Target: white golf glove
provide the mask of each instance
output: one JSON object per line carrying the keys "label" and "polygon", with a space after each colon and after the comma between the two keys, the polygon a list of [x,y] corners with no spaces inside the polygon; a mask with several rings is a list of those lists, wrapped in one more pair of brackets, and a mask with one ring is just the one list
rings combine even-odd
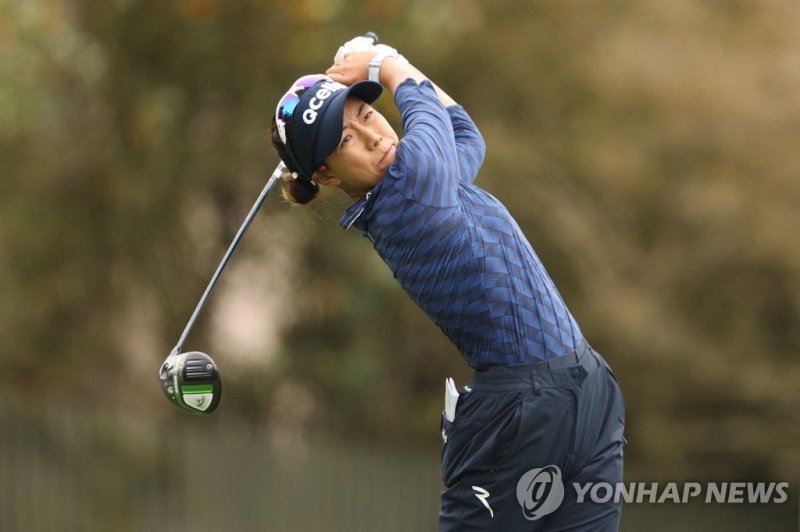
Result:
{"label": "white golf glove", "polygon": [[399,55],[397,50],[394,48],[385,44],[378,44],[374,45],[372,49],[377,52],[377,54],[394,57]]}
{"label": "white golf glove", "polygon": [[358,36],[346,42],[344,45],[340,46],[335,55],[334,62],[338,62],[342,60],[350,53],[366,51],[372,50],[374,46],[372,39],[362,36]]}

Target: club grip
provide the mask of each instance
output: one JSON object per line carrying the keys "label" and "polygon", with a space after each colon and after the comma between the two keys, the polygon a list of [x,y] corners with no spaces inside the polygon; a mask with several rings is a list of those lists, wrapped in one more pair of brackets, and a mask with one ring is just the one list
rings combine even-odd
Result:
{"label": "club grip", "polygon": [[371,40],[372,40],[373,44],[378,44],[379,42],[379,38],[377,34],[374,32],[370,31],[368,32],[363,36]]}

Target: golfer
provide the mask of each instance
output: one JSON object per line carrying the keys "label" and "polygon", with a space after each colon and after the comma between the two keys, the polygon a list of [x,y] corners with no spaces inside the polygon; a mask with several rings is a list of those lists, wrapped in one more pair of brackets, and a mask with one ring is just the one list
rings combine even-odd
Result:
{"label": "golfer", "polygon": [[[372,49],[348,54],[322,74],[299,78],[279,102],[272,126],[272,142],[286,167],[284,196],[301,205],[314,200],[321,186],[338,187],[354,201],[341,220],[342,228],[356,227],[370,242],[407,293],[454,344],[475,373],[469,384],[457,392],[455,411],[443,413],[441,423],[443,442],[442,464],[444,485],[439,516],[439,531],[617,531],[622,507],[618,501],[592,501],[586,491],[582,501],[572,483],[622,482],[624,411],[622,394],[607,363],[587,343],[543,265],[513,218],[499,201],[474,183],[486,153],[483,138],[464,109],[393,49],[380,45]],[[385,87],[391,91],[403,122],[402,138],[372,105]]]}

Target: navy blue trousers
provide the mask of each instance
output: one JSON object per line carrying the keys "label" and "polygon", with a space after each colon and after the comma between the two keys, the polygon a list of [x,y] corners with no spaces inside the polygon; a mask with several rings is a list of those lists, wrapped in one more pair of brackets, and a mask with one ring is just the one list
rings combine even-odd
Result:
{"label": "navy blue trousers", "polygon": [[[536,364],[496,367],[477,372],[469,384],[460,391],[454,422],[442,418],[443,449],[442,454],[443,479],[446,489],[442,494],[439,521],[439,532],[490,531],[506,532],[527,531],[616,531],[619,527],[622,503],[590,496],[585,483],[607,483],[612,487],[623,479],[624,403],[617,381],[604,359],[587,345],[572,353]],[[596,492],[605,495],[607,490]]]}

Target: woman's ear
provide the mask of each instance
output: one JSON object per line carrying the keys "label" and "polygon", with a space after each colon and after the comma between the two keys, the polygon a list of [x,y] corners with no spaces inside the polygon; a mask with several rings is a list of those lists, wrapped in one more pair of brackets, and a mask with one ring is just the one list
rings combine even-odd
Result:
{"label": "woman's ear", "polygon": [[341,184],[341,180],[332,175],[329,169],[326,165],[321,165],[314,173],[312,176],[312,179],[323,185],[327,185],[338,186]]}

